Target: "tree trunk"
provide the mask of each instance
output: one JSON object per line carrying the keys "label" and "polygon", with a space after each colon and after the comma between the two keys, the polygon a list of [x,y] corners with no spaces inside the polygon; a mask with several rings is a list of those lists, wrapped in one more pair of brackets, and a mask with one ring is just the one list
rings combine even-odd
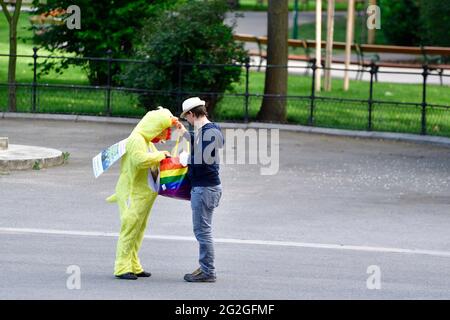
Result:
{"label": "tree trunk", "polygon": [[322,0],[316,0],[316,54],[315,54],[317,65],[319,68],[316,69],[315,74],[316,72],[315,79],[315,90],[316,92],[320,92],[321,88],[321,74],[322,68],[321,70],[322,64],[321,52],[322,48],[322,32],[321,34],[322,28]]}
{"label": "tree trunk", "polygon": [[9,50],[10,58],[9,56],[8,75],[8,81],[9,85],[8,96],[8,109],[11,113],[17,111],[16,100],[16,88],[15,84],[16,80],[16,61],[17,47],[16,28],[12,22],[10,25],[10,37],[9,46],[10,46]]}
{"label": "tree trunk", "polygon": [[217,94],[209,94],[207,95],[201,96],[200,98],[206,101],[206,107],[208,115],[208,117],[212,122],[215,118],[215,114],[214,114],[216,106],[221,99],[222,97]]}
{"label": "tree trunk", "polygon": [[[257,116],[258,120],[263,121],[286,122],[286,100],[284,96],[287,94],[287,89],[288,71],[286,67],[288,60],[288,47],[287,43],[288,35],[288,0],[269,0],[268,13],[268,34],[267,57],[267,65],[277,65],[282,67],[266,67],[264,97],[261,108]],[[280,95],[284,97],[269,97],[265,95]]]}
{"label": "tree trunk", "polygon": [[8,91],[8,109],[11,113],[17,111],[16,100],[16,87],[15,85],[16,81],[17,41],[17,26],[21,8],[22,0],[17,0],[15,6],[14,12],[12,16],[8,11],[4,0],[0,0],[0,3],[3,11],[9,24],[9,51],[8,76],[8,82],[9,86]]}

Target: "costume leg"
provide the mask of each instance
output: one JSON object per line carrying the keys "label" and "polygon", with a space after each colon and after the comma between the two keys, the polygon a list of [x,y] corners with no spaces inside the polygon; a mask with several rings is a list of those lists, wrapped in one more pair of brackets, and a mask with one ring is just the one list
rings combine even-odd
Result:
{"label": "costume leg", "polygon": [[115,267],[114,275],[120,275],[126,273],[133,272],[132,267],[132,254],[135,240],[139,231],[138,226],[140,221],[135,201],[132,201],[127,205],[126,201],[122,201],[118,200],[121,219],[121,228],[117,245]]}
{"label": "costume leg", "polygon": [[138,255],[138,253],[142,244],[148,220],[150,216],[152,207],[157,196],[157,193],[152,193],[152,194],[145,205],[142,209],[142,211],[139,216],[140,219],[138,227],[139,231],[136,236],[136,237],[132,251],[132,265],[133,273],[137,274],[143,272],[144,270],[141,265]]}

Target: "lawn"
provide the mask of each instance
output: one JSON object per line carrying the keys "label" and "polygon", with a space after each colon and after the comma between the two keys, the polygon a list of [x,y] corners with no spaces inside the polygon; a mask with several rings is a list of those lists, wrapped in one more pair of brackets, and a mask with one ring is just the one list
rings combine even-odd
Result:
{"label": "lawn", "polygon": [[[66,87],[37,87],[37,112],[105,115],[106,91],[89,88],[70,87],[66,85],[89,85],[86,75],[80,67],[72,67],[61,75],[52,73],[39,79],[39,84],[65,85]],[[374,83],[374,99],[388,102],[383,104],[375,103],[372,110],[373,130],[420,133],[421,108],[417,106],[400,106],[390,102],[400,102],[421,103],[422,85],[412,84]],[[318,99],[315,104],[314,113],[314,124],[318,126],[363,130],[367,128],[368,116],[368,103],[364,101],[351,102],[333,101]],[[288,82],[288,94],[299,97],[287,99],[287,118],[290,123],[307,124],[310,113],[311,76],[290,74]],[[215,118],[222,121],[243,121],[245,101],[244,74],[240,83],[235,83],[232,90],[228,92],[216,108]],[[111,97],[112,115],[119,116],[141,117],[145,112],[139,105],[137,94],[113,90]],[[349,92],[343,92],[341,79],[333,79],[333,92],[322,92],[317,96],[325,98],[329,97],[367,100],[369,93],[369,82],[351,81]],[[427,112],[427,129],[430,134],[450,136],[450,110],[441,108],[428,107]],[[265,73],[252,71],[249,76],[249,90],[250,96],[248,108],[250,120],[255,119],[261,104],[264,85]],[[450,106],[449,86],[428,85],[427,90],[427,103]],[[31,31],[26,29],[29,24],[27,14],[21,14],[19,34],[23,39],[18,46],[18,54],[32,54]],[[31,83],[32,77],[31,58],[18,58],[17,77],[19,83]],[[17,98],[18,111],[31,112],[31,87],[18,87]],[[6,22],[3,16],[0,20],[0,53],[6,53],[8,47]],[[7,78],[7,57],[0,57],[0,83],[5,83]],[[3,84],[0,88],[0,111],[6,111],[7,101],[7,89]],[[42,49],[41,54],[49,54]]]}
{"label": "lawn", "polygon": [[[17,52],[18,55],[33,55],[32,31],[30,29],[31,25],[29,21],[29,14],[22,12],[19,18],[18,29],[17,33],[19,37],[18,41]],[[87,77],[85,72],[79,67],[71,67],[62,75],[52,72],[48,75],[42,76],[40,80],[47,83],[58,83],[87,84]],[[18,82],[31,82],[33,78],[32,65],[34,59],[21,57],[17,59],[16,78]],[[9,27],[2,11],[0,13],[0,54],[9,54]],[[0,83],[7,82],[8,64],[8,57],[0,56]],[[51,53],[46,50],[40,49],[37,54],[45,57]],[[60,53],[67,56],[67,54]]]}
{"label": "lawn", "polygon": [[[393,102],[421,103],[421,85],[411,84],[375,83],[373,97],[374,101],[381,101],[385,103],[374,103],[372,111],[373,130],[420,133],[421,128],[421,107],[413,105],[398,105]],[[369,83],[361,81],[350,81],[350,91],[344,92],[343,87],[343,81],[335,78],[332,83],[333,92],[322,92],[316,95],[322,99],[316,99],[314,113],[314,124],[318,126],[363,130],[367,129],[368,119],[368,101],[344,102],[326,100],[330,97],[345,99],[346,98],[367,100],[369,96]],[[302,75],[289,75],[288,94],[300,97],[287,99],[287,119],[291,123],[307,124],[310,111],[311,77]],[[450,136],[450,108],[427,107],[427,130],[430,134]],[[221,120],[242,120],[244,112],[244,97],[226,96],[217,109],[216,116]],[[429,85],[427,89],[427,103],[450,106],[450,96],[448,86]],[[249,79],[249,94],[259,95],[264,92],[264,73],[251,72]],[[263,98],[257,95],[249,98],[249,119],[255,119]],[[242,80],[240,84],[236,84],[234,92],[240,94],[245,92],[245,86]]]}

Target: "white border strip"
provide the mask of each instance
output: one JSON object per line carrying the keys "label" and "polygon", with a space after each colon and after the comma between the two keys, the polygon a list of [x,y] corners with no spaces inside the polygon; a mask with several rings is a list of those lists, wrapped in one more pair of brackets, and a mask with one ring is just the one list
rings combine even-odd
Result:
{"label": "white border strip", "polygon": [[[257,240],[231,239],[221,238],[217,238],[213,240],[216,243],[241,244],[252,245],[275,246],[286,247],[296,247],[322,249],[341,250],[347,250],[369,252],[394,253],[424,255],[436,256],[450,258],[450,252],[448,251],[425,250],[419,249],[410,249],[390,247],[357,246],[351,245],[327,244],[283,241]],[[118,233],[86,231],[75,231],[65,230],[43,229],[20,228],[0,228],[0,233],[33,234],[58,235],[80,236],[103,237],[118,237]],[[197,240],[193,237],[161,235],[145,235],[144,238],[149,239],[181,241],[195,242]]]}

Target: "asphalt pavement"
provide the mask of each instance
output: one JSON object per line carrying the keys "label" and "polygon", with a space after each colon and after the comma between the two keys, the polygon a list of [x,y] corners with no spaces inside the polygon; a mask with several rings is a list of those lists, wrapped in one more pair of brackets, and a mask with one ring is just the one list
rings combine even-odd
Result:
{"label": "asphalt pavement", "polygon": [[[290,132],[280,132],[279,173],[271,176],[261,175],[259,165],[222,165],[221,172],[224,193],[221,204],[215,213],[213,225],[216,242],[216,262],[218,281],[212,284],[191,284],[183,281],[183,275],[197,268],[197,246],[192,233],[191,214],[189,202],[159,197],[155,203],[140,256],[144,267],[152,273],[152,277],[135,281],[121,281],[113,277],[115,249],[120,224],[117,207],[103,201],[113,191],[119,173],[117,164],[97,179],[92,176],[91,159],[104,148],[126,137],[134,125],[54,121],[1,119],[0,136],[8,136],[11,144],[25,144],[54,148],[70,153],[69,161],[64,166],[30,171],[14,171],[0,176],[0,299],[290,299],[450,299],[450,148],[439,146],[390,141],[360,139]],[[74,265],[80,273],[80,289],[70,289],[71,269]],[[378,270],[379,289],[370,289],[373,266]]]}

